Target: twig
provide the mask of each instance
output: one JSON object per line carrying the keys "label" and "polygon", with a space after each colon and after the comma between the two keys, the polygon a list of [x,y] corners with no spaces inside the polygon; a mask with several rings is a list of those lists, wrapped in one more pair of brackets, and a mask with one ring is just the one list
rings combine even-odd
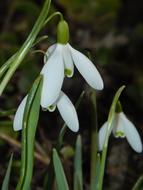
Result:
{"label": "twig", "polygon": [[[21,147],[21,143],[14,139],[10,137],[10,136],[3,133],[0,133],[0,138],[4,140],[11,145],[17,147],[19,150]],[[36,150],[34,153],[34,157],[45,165],[48,165],[50,161],[50,160],[47,156],[43,155],[45,156],[40,155]]]}

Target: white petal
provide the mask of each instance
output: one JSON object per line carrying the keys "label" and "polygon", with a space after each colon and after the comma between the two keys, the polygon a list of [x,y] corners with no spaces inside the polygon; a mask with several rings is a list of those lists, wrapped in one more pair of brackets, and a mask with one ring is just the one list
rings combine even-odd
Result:
{"label": "white petal", "polygon": [[13,125],[14,131],[17,131],[22,129],[22,125],[24,113],[25,105],[26,107],[27,95],[22,101],[18,107],[18,108],[15,115]]}
{"label": "white petal", "polygon": [[59,45],[57,45],[56,49],[52,54],[45,65],[44,66],[41,72],[42,75],[43,73],[43,86],[41,96],[41,106],[45,109],[54,104],[54,103],[57,99],[59,96],[63,82],[64,76],[64,66],[62,58],[62,47]]}
{"label": "white petal", "polygon": [[139,153],[142,152],[142,144],[141,139],[138,132],[135,127],[133,123],[122,113],[120,113],[120,116],[122,120],[122,122],[124,125],[124,130],[127,140],[130,145],[135,151]]}
{"label": "white petal", "polygon": [[62,117],[66,124],[73,132],[77,132],[79,128],[79,123],[77,113],[74,106],[70,100],[67,96],[67,95],[62,92],[61,93],[59,99],[57,102],[57,107]]}
{"label": "white petal", "polygon": [[50,57],[52,53],[53,53],[56,48],[57,44],[54,44],[50,46],[46,52],[46,55],[44,57],[44,63],[46,63]]}
{"label": "white petal", "polygon": [[74,62],[77,68],[81,74],[85,79],[88,84],[95,89],[100,90],[102,90],[104,85],[103,86],[103,81],[98,71],[92,62],[84,55],[78,51],[73,48],[69,45],[70,51],[71,49],[71,54]]}
{"label": "white petal", "polygon": [[124,138],[125,137],[124,126],[124,122],[123,124],[122,120],[120,116],[120,113],[116,113],[115,118],[113,124],[114,122],[113,126],[114,125],[113,129],[113,133],[116,138],[121,137],[119,138]]}
{"label": "white petal", "polygon": [[70,49],[69,49],[68,45],[63,45],[63,57],[65,68],[65,75],[68,77],[72,77],[74,72],[74,68],[73,61],[71,55]]}
{"label": "white petal", "polygon": [[98,139],[98,143],[99,151],[102,151],[103,149],[103,147],[105,140],[107,129],[107,122],[105,122],[102,126],[99,131]]}

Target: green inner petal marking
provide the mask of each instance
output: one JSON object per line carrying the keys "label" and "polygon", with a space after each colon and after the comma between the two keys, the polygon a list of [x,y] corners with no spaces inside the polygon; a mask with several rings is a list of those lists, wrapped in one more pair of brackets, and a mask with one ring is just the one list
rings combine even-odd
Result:
{"label": "green inner petal marking", "polygon": [[71,76],[72,74],[72,70],[68,69],[66,69],[65,68],[64,73],[66,76]]}
{"label": "green inner petal marking", "polygon": [[118,132],[115,132],[115,137],[124,137],[125,136],[124,132],[120,131],[116,131]]}
{"label": "green inner petal marking", "polygon": [[47,108],[52,111],[52,110],[56,107],[52,105]]}

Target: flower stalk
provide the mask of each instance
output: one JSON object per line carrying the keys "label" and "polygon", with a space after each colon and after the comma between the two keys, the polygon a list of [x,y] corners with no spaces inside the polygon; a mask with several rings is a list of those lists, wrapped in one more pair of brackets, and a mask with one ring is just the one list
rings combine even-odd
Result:
{"label": "flower stalk", "polygon": [[93,90],[91,95],[92,107],[92,114],[91,118],[92,116],[91,131],[91,152],[90,169],[90,188],[91,190],[95,190],[95,187],[97,178],[96,169],[97,159],[98,143],[98,132],[97,115],[97,107],[96,96],[96,92],[97,91]]}

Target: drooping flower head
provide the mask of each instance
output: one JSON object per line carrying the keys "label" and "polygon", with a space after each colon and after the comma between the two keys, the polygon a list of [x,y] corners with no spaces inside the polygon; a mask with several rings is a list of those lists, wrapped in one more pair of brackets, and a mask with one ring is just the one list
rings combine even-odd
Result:
{"label": "drooping flower head", "polygon": [[65,76],[70,77],[72,77],[74,72],[74,63],[77,68],[88,84],[95,89],[100,90],[104,89],[103,88],[103,81],[98,71],[92,62],[83,54],[73,48],[72,47],[68,42],[69,42],[69,29],[68,25],[66,21],[63,20],[59,22],[57,29],[57,43],[49,47],[44,58],[45,65],[44,66],[41,72],[42,73],[44,77],[43,81],[43,85],[41,101],[41,105],[43,108],[47,108],[53,104],[55,102],[59,95],[62,87],[63,81]]}
{"label": "drooping flower head", "polygon": [[[123,112],[122,109],[121,104],[118,102],[116,110],[116,112],[113,123],[111,129],[112,134],[113,132],[114,137],[119,138],[125,138],[125,136],[127,140],[130,145],[135,151],[139,153],[142,152],[142,144],[140,136],[136,128],[133,123],[129,120]],[[103,147],[105,140],[108,124],[106,121],[100,129],[99,132],[99,149],[100,151],[104,148]]]}
{"label": "drooping flower head", "polygon": [[[77,113],[74,106],[70,100],[65,93],[61,91],[59,96],[55,103],[54,103],[52,107],[49,107],[49,111],[54,111],[57,105],[57,107],[62,117],[66,124],[73,132],[77,132],[79,128],[79,123]],[[21,130],[22,129],[22,125],[24,114],[24,110],[26,105],[27,97],[29,96],[25,96],[25,97],[20,104],[17,110],[14,118],[13,127],[15,131]]]}

